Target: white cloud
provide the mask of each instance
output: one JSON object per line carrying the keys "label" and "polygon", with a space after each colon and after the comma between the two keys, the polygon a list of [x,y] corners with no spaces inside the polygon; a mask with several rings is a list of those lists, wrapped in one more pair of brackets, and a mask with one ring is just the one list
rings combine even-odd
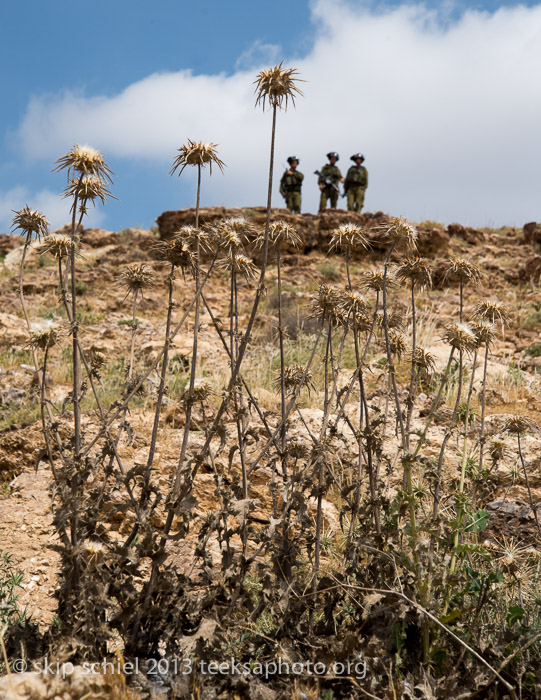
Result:
{"label": "white cloud", "polygon": [[[7,232],[11,229],[14,212],[27,205],[32,209],[42,212],[49,221],[51,231],[61,227],[70,222],[71,218],[69,213],[70,201],[61,198],[54,192],[47,190],[42,190],[35,193],[30,192],[28,188],[22,186],[18,186],[0,194],[0,232]],[[84,225],[88,227],[98,226],[103,219],[103,214],[98,208],[94,211],[89,206],[89,215],[85,220]]]}
{"label": "white cloud", "polygon": [[[279,115],[277,141],[277,179],[288,154],[299,154],[305,178],[303,209],[316,211],[317,191],[313,170],[323,164],[327,150],[339,150],[344,170],[352,152],[363,151],[370,176],[366,208],[405,215],[414,220],[433,219],[483,225],[521,224],[539,216],[541,94],[536,86],[541,69],[541,6],[502,8],[493,13],[469,10],[454,22],[418,4],[387,10],[353,6],[342,0],[316,0],[311,4],[316,36],[308,56],[292,62],[308,82],[301,86],[306,97],[298,99],[296,108]],[[125,157],[158,160],[168,169],[176,148],[188,138],[215,141],[228,167],[224,178],[218,173],[205,183],[205,201],[233,206],[265,203],[270,116],[254,109],[253,70],[240,69],[231,75],[195,75],[190,71],[152,75],[127,87],[114,97],[86,97],[69,93],[32,100],[19,131],[20,145],[27,156],[54,159],[77,142],[90,142],[113,159]],[[259,48],[255,43],[253,55],[239,59],[251,63]]]}

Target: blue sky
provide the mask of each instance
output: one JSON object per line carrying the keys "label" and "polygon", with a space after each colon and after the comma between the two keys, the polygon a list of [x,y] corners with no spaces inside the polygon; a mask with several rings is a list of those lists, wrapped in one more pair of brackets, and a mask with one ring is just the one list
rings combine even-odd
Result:
{"label": "blue sky", "polygon": [[[114,193],[118,198],[93,216],[93,223],[115,230],[130,226],[151,226],[162,210],[193,205],[193,172],[174,179],[168,174],[176,148],[189,139],[219,142],[219,152],[228,166],[224,177],[217,171],[204,183],[203,205],[250,206],[264,204],[269,115],[253,109],[253,81],[258,70],[283,59],[307,79],[298,108],[279,116],[277,151],[277,180],[289,153],[299,154],[305,176],[303,210],[314,211],[318,197],[313,170],[323,164],[327,150],[340,150],[340,165],[347,169],[351,152],[364,151],[370,179],[365,208],[404,215],[413,220],[430,219],[485,225],[521,224],[540,217],[539,129],[541,102],[537,80],[541,66],[541,3],[498,3],[370,3],[353,0],[217,0],[95,1],[89,5],[59,0],[3,2],[0,17],[1,88],[5,104],[0,116],[0,232],[9,229],[10,210],[26,204],[43,210],[57,226],[66,219],[67,204],[57,197],[65,183],[62,174],[51,174],[52,161],[78,142],[91,144],[105,154],[115,174]],[[274,204],[282,203],[275,190]]]}

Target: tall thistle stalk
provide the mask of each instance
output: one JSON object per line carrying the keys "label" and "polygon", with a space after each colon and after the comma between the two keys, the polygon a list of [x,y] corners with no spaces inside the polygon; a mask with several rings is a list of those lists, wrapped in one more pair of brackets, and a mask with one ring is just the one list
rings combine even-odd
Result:
{"label": "tall thistle stalk", "polygon": [[269,243],[270,217],[271,209],[277,111],[281,109],[286,109],[290,98],[294,105],[295,93],[303,95],[295,83],[300,79],[296,77],[297,70],[292,68],[284,69],[281,64],[270,69],[262,71],[258,74],[256,81],[256,106],[260,104],[264,107],[267,101],[272,109],[272,117],[271,136],[265,229],[262,248],[262,258],[259,279],[248,323],[238,350],[236,361],[223,399],[218,409],[208,436],[198,455],[192,474],[193,479],[209,449],[211,440],[226,410],[234,388],[236,384],[247,347],[250,340],[260,302],[265,292],[265,279],[267,267]]}

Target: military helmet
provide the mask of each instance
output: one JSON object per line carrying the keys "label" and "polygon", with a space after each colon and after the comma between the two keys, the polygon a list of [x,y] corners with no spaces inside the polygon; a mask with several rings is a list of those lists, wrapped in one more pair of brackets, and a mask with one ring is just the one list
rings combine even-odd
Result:
{"label": "military helmet", "polygon": [[297,161],[298,164],[300,161],[300,159],[296,156],[291,156],[287,158],[287,162],[291,165],[293,161]]}
{"label": "military helmet", "polygon": [[336,152],[330,152],[326,154],[328,159],[335,157],[338,162],[339,158],[339,154]]}
{"label": "military helmet", "polygon": [[355,162],[357,159],[361,159],[361,163],[362,162],[365,160],[364,155],[360,153],[355,153],[357,154],[352,155],[350,159]]}

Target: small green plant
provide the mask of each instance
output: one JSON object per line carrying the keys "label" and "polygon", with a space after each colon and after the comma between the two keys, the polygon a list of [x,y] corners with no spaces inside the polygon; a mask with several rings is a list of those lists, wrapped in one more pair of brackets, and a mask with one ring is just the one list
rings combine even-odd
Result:
{"label": "small green plant", "polygon": [[19,593],[18,589],[21,589],[24,576],[22,572],[16,569],[13,563],[13,558],[10,553],[0,550],[0,625],[23,624],[26,618],[26,611],[18,606]]}
{"label": "small green plant", "polygon": [[88,288],[88,284],[85,282],[81,280],[77,280],[75,286],[75,288],[77,296],[82,296],[87,292]]}
{"label": "small green plant", "polygon": [[531,357],[540,357],[541,355],[541,343],[537,342],[535,342],[527,348],[524,352],[525,355]]}
{"label": "small green plant", "polygon": [[516,387],[518,387],[524,384],[524,375],[522,371],[515,361],[511,361],[511,362],[508,368],[508,375],[510,379],[512,384]]}

